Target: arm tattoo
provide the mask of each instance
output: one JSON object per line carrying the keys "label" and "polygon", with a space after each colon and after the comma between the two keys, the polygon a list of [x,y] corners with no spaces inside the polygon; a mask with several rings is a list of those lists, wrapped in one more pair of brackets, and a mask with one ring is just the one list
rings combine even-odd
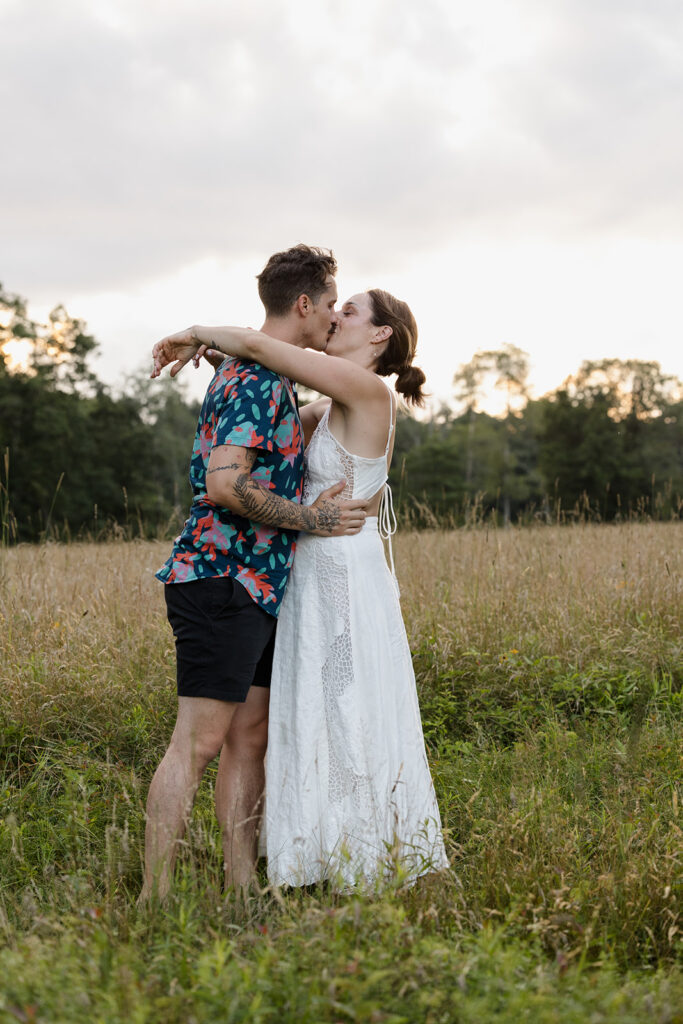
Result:
{"label": "arm tattoo", "polygon": [[319,529],[330,532],[339,524],[341,516],[339,507],[330,501],[325,501],[317,508],[317,524]]}
{"label": "arm tattoo", "polygon": [[242,512],[246,517],[268,526],[283,529],[290,529],[331,534],[341,521],[341,510],[334,501],[325,501],[314,508],[297,504],[275,493],[258,481],[253,479],[250,472],[257,457],[257,451],[250,449],[244,453],[244,463],[221,466],[208,472],[213,472],[220,469],[241,470],[232,482],[232,489],[241,506]]}
{"label": "arm tattoo", "polygon": [[[253,465],[257,456],[256,450],[252,449],[245,449],[243,456],[243,462],[230,462],[207,470],[206,475],[223,470],[240,470],[246,467],[250,469]],[[216,447],[222,447],[231,448],[230,444]]]}
{"label": "arm tattoo", "polygon": [[268,526],[283,529],[292,529],[327,534],[331,534],[341,521],[341,510],[333,501],[326,501],[314,508],[300,505],[270,491],[247,473],[241,473],[234,482],[233,490],[240,503],[245,516]]}
{"label": "arm tattoo", "polygon": [[232,463],[226,464],[208,469],[206,473],[207,476],[213,473],[218,472],[224,470],[236,470],[244,468],[241,463]]}
{"label": "arm tattoo", "polygon": [[308,507],[298,505],[268,490],[257,481],[253,480],[249,473],[240,473],[233,485],[234,492],[241,504],[246,516],[266,525],[281,528],[302,529],[310,532],[318,526],[315,512]]}

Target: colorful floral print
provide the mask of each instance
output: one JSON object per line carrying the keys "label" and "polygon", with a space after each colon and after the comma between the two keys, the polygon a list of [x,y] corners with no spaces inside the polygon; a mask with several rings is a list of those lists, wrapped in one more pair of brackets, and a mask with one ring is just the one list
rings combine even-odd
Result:
{"label": "colorful floral print", "polygon": [[277,616],[293,559],[296,532],[274,529],[235,514],[209,500],[206,493],[206,473],[212,447],[231,444],[259,450],[251,473],[261,484],[296,502],[301,500],[303,469],[303,442],[292,384],[260,365],[229,358],[221,364],[208,387],[200,415],[191,458],[190,475],[193,497],[189,516],[168,560],[156,576],[167,584],[218,576],[233,576],[243,585],[254,601],[271,614]]}

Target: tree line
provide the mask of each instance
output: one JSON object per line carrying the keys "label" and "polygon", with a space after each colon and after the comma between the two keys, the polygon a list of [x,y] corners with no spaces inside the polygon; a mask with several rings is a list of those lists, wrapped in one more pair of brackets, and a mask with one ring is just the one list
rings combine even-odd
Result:
{"label": "tree line", "polygon": [[[608,520],[635,514],[664,518],[681,515],[683,507],[683,392],[679,381],[663,373],[656,362],[609,360],[587,363],[553,392],[537,401],[528,399],[528,356],[520,349],[506,344],[498,350],[478,353],[455,373],[453,401],[426,419],[399,416],[391,478],[399,514],[417,525],[456,524],[493,516],[500,522],[588,517]],[[199,408],[178,382],[130,378],[117,393],[100,381],[89,366],[97,344],[84,323],[57,306],[44,324],[31,319],[25,300],[0,288],[0,538],[4,543],[58,538],[165,535],[177,529],[189,506],[189,456]],[[483,392],[492,385],[502,389],[506,407],[497,417],[479,409]]]}
{"label": "tree line", "polygon": [[[683,513],[683,388],[679,379],[664,373],[655,361],[607,359],[583,362],[577,372],[546,396],[533,400],[528,395],[529,356],[514,345],[503,345],[500,350],[477,352],[471,361],[460,366],[454,377],[455,408],[446,406],[427,422],[404,421],[398,433],[391,477],[403,508],[412,506],[418,521],[429,522],[430,516],[460,522],[493,514],[501,522],[537,519],[563,521],[580,519],[607,520],[637,516],[667,519]],[[505,399],[504,414],[495,417],[479,410],[480,397],[487,385],[501,389]]]}
{"label": "tree line", "polygon": [[[151,535],[176,529],[191,494],[187,480],[190,450],[200,404],[186,398],[181,387],[169,380],[155,383],[143,377],[129,378],[117,394],[100,381],[88,365],[98,345],[81,320],[71,317],[61,306],[52,311],[45,325],[30,318],[25,300],[0,288],[0,514],[3,541],[31,541],[53,537],[65,538]],[[21,365],[11,365],[20,355]]]}

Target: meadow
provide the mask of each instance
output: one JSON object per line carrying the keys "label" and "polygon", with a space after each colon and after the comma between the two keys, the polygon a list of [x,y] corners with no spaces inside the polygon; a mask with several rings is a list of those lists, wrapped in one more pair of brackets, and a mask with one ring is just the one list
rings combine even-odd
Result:
{"label": "meadow", "polygon": [[263,890],[244,904],[222,890],[220,838],[213,818],[211,769],[200,791],[169,906],[137,910],[146,788],[172,730],[175,702],[172,638],[154,572],[168,554],[168,542],[71,543],[0,548],[0,1023],[9,1022],[269,1022],[409,1024],[451,1022],[683,1022],[683,694],[683,523],[624,523],[611,525],[401,532],[395,545],[403,608],[417,676],[426,741],[446,832],[451,871],[368,895]]}

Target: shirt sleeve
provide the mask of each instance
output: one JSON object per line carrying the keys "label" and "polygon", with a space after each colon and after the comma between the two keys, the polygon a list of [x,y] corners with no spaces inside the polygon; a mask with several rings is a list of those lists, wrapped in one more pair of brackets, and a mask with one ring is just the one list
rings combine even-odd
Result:
{"label": "shirt sleeve", "polygon": [[261,448],[271,452],[274,447],[275,424],[282,394],[282,381],[275,373],[257,364],[240,364],[233,377],[227,382],[216,410],[217,416],[214,432],[213,446],[232,445],[248,448]]}

